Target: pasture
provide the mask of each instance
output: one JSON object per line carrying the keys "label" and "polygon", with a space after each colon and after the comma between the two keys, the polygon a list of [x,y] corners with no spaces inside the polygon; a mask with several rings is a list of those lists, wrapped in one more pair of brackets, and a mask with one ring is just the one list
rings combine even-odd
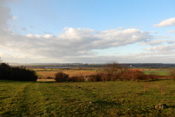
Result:
{"label": "pasture", "polygon": [[[175,115],[175,83],[171,80],[159,80],[152,82],[148,82],[140,81],[142,82],[126,81],[97,82],[83,82],[67,83],[45,82],[27,82],[5,81],[0,81],[0,116],[161,116],[170,116]],[[157,110],[153,106],[160,103],[165,103],[168,107],[167,109]]]}
{"label": "pasture", "polygon": [[144,74],[148,75],[153,74],[154,75],[167,76],[170,74],[170,70],[168,69],[145,69],[147,70],[143,70]]}

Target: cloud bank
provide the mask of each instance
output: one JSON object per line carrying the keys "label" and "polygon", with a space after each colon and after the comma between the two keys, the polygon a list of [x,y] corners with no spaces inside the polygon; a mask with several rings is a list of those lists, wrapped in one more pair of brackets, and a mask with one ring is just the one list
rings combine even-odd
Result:
{"label": "cloud bank", "polygon": [[62,58],[72,56],[90,56],[96,54],[92,52],[95,49],[106,49],[114,47],[124,46],[126,45],[145,41],[151,38],[151,36],[148,32],[142,31],[138,29],[115,29],[103,31],[97,31],[90,29],[85,29],[77,28],[79,29],[71,28],[64,28],[65,32],[64,33],[57,36],[53,35],[39,35],[27,34],[26,36],[13,34],[9,32],[7,34],[2,34],[1,36],[1,40],[0,47],[5,49],[9,51],[14,51],[20,53],[29,54],[35,56],[39,55],[42,56],[53,58]]}

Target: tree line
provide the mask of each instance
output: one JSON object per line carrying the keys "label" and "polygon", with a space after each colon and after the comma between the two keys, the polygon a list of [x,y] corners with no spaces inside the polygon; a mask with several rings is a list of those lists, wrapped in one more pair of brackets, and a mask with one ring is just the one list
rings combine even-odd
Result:
{"label": "tree line", "polygon": [[35,72],[35,71],[27,69],[24,67],[12,67],[9,65],[5,63],[0,63],[0,80],[9,80],[24,81],[36,81],[38,77]]}

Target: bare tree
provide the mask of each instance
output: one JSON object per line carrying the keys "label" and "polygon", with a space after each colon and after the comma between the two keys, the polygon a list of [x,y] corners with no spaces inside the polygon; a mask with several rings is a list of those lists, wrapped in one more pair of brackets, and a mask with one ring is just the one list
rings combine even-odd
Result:
{"label": "bare tree", "polygon": [[115,62],[107,64],[105,71],[106,71],[108,76],[107,75],[109,81],[110,80],[114,80],[112,81],[117,80],[123,80],[121,76],[122,74],[128,70],[128,68],[117,63],[118,62]]}

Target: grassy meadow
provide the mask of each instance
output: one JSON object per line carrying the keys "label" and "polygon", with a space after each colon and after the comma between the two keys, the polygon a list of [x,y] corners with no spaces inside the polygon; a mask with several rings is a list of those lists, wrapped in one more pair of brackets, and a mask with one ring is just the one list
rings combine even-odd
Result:
{"label": "grassy meadow", "polygon": [[153,74],[154,75],[167,76],[170,74],[170,70],[168,69],[145,69],[147,70],[143,70],[144,74],[148,75]]}
{"label": "grassy meadow", "polygon": [[[175,115],[175,82],[172,80],[160,79],[153,81],[142,81],[138,82],[134,81],[124,81],[92,82],[70,82],[58,83],[53,80],[47,81],[46,79],[49,77],[53,77],[56,72],[60,71],[60,69],[35,69],[38,75],[41,79],[36,82],[2,81],[1,79],[0,84],[0,116],[161,116],[170,116]],[[62,69],[61,71],[70,75],[70,76],[79,75],[89,75],[97,73],[100,69],[91,69],[93,70],[83,69],[78,70],[76,69]],[[168,75],[168,70],[155,70],[143,70],[145,74],[152,74],[152,73],[165,76]],[[159,103],[167,104],[168,108],[159,110],[154,108]]]}
{"label": "grassy meadow", "polygon": [[[100,82],[62,83],[50,82],[22,82],[4,81],[0,81],[0,116],[66,116],[70,115],[79,116],[140,116],[144,115],[149,116],[157,116],[161,115],[166,116],[175,115],[175,83],[171,80],[160,80],[152,82],[140,82],[122,81]],[[168,108],[167,109],[159,110],[154,109],[154,105],[158,104],[163,103],[167,104]]]}

